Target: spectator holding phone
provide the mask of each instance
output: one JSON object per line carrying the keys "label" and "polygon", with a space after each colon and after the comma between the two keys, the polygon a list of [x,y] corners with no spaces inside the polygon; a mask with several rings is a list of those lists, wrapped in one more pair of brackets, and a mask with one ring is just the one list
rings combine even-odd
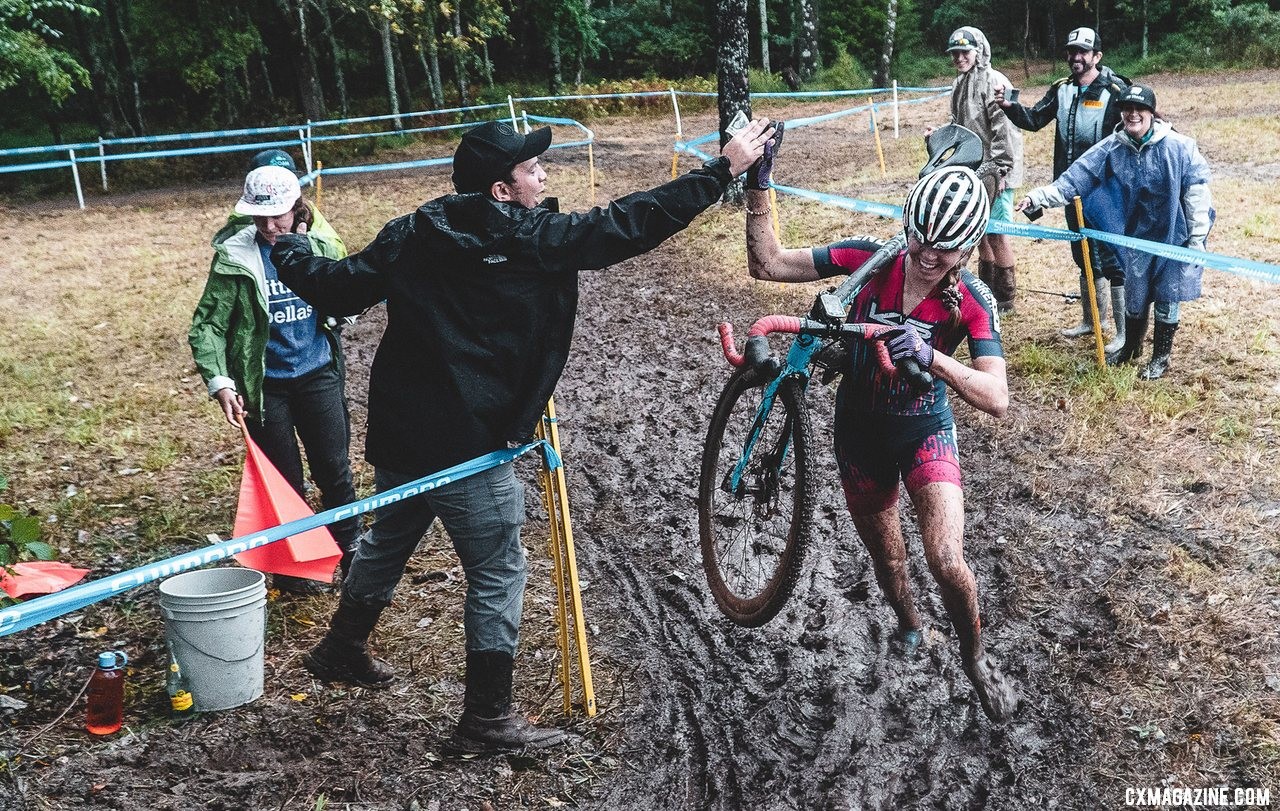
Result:
{"label": "spectator holding phone", "polygon": [[[1114,132],[1120,120],[1118,102],[1130,82],[1101,63],[1102,47],[1098,33],[1087,26],[1071,30],[1064,45],[1070,75],[1054,82],[1039,102],[1029,108],[1022,105],[1002,87],[995,88],[995,99],[1013,124],[1023,130],[1036,131],[1055,121],[1054,180],[1088,149]],[[1070,242],[1074,259],[1081,272],[1079,278],[1082,312],[1080,324],[1062,331],[1063,336],[1074,338],[1093,334],[1091,297],[1095,297],[1098,315],[1103,319],[1107,311],[1109,287],[1116,332],[1115,339],[1105,348],[1109,353],[1118,350],[1125,341],[1124,274],[1112,248],[1099,240],[1089,240],[1091,266],[1095,277],[1093,289],[1089,289],[1084,273],[1083,248],[1080,242]],[[1081,226],[1092,227],[1088,221],[1080,222],[1072,205],[1065,208],[1066,223],[1074,231]]]}
{"label": "spectator holding phone", "polygon": [[[299,440],[305,448],[309,469],[326,509],[356,501],[349,458],[349,428],[339,336],[324,318],[280,281],[269,254],[278,237],[286,233],[305,234],[315,253],[337,259],[347,254],[331,228],[310,230],[316,213],[302,196],[297,176],[284,166],[268,165],[254,169],[246,177],[242,199],[236,204],[235,213],[252,221],[230,233],[219,232],[213,243],[215,253],[205,288],[193,316],[188,336],[196,366],[229,424],[238,426],[242,418],[252,438],[300,496],[305,492]],[[329,527],[341,551],[344,576],[358,541],[358,519],[350,518]],[[318,593],[324,586],[314,581],[276,574],[273,584],[282,591],[300,594]]]}

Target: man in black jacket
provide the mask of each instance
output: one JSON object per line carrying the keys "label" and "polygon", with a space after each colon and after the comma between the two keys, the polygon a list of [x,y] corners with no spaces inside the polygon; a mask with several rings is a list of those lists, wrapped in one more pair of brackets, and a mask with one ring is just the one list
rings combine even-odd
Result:
{"label": "man in black jacket", "polygon": [[[559,214],[554,198],[538,204],[547,177],[537,158],[551,145],[549,127],[523,135],[505,122],[489,122],[466,133],[454,154],[453,184],[459,193],[429,201],[413,213],[390,221],[367,248],[338,261],[312,256],[307,240],[280,238],[272,257],[284,282],[306,301],[336,315],[355,314],[385,299],[388,323],[371,368],[366,449],[379,492],[528,439],[567,362],[578,301],[578,271],[603,268],[653,249],[721,198],[730,181],[756,164],[773,132],[766,119],[753,122],[724,146],[721,156],[675,180],[581,214]],[[462,753],[482,753],[553,746],[566,740],[562,730],[536,728],[511,708],[511,696],[526,569],[519,533],[524,519],[524,489],[509,465],[502,465],[379,509],[376,522],[360,542],[327,635],[303,660],[321,679],[381,687],[392,679],[391,666],[368,653],[367,640],[419,540],[438,516],[449,534],[469,580],[463,619],[467,645],[464,711],[448,747]]]}
{"label": "man in black jacket", "polygon": [[[1112,134],[1119,123],[1119,111],[1116,103],[1128,87],[1129,81],[1101,64],[1102,54],[1100,38],[1092,28],[1082,27],[1071,31],[1064,46],[1071,75],[1055,81],[1036,106],[1028,108],[1007,99],[1003,88],[997,88],[995,97],[1012,123],[1024,130],[1036,131],[1053,121],[1057,121],[1053,176],[1055,180],[1090,147]],[[1106,313],[1108,280],[1117,334],[1115,340],[1107,346],[1108,353],[1117,349],[1124,343],[1124,274],[1113,250],[1104,243],[1093,239],[1090,243],[1091,263],[1095,278],[1095,290],[1088,290],[1084,275],[1082,250],[1079,242],[1072,242],[1073,257],[1081,270],[1080,281],[1082,320],[1078,326],[1061,331],[1065,337],[1078,337],[1093,333],[1089,296],[1095,296],[1100,318]],[[1073,205],[1065,208],[1068,226],[1074,230],[1083,224],[1077,220]]]}

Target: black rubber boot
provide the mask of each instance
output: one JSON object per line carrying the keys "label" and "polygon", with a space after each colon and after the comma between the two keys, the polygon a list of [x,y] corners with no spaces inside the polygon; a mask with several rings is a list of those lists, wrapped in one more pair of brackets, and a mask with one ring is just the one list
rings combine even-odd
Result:
{"label": "black rubber boot", "polygon": [[1148,317],[1145,313],[1141,316],[1136,318],[1126,314],[1125,331],[1125,343],[1118,351],[1107,355],[1106,360],[1107,365],[1114,366],[1135,361],[1141,354],[1143,341],[1145,340],[1148,322]]}
{"label": "black rubber boot", "polygon": [[394,670],[388,663],[371,655],[368,650],[367,641],[385,606],[358,602],[343,592],[338,608],[330,623],[330,629],[318,645],[304,656],[303,663],[308,670],[323,681],[347,683],[365,687],[380,688],[387,686],[393,678]]}
{"label": "black rubber boot", "polygon": [[287,575],[275,574],[272,578],[272,585],[283,594],[298,596],[313,596],[328,593],[331,588],[329,584],[307,578],[296,577]]}
{"label": "black rubber boot", "polygon": [[446,749],[455,754],[492,754],[529,749],[543,749],[563,744],[569,739],[566,733],[558,729],[537,727],[512,709],[513,656],[501,651],[479,651],[467,650],[465,709],[452,736],[446,744]]}
{"label": "black rubber boot", "polygon": [[1004,267],[995,265],[993,272],[993,292],[996,298],[998,311],[1002,313],[1012,313],[1015,308],[1014,303],[1016,295],[1016,271],[1015,266]]}
{"label": "black rubber boot", "polygon": [[1153,346],[1153,358],[1139,374],[1140,378],[1144,380],[1152,380],[1161,378],[1168,371],[1174,336],[1178,328],[1178,323],[1168,324],[1157,320],[1154,327]]}

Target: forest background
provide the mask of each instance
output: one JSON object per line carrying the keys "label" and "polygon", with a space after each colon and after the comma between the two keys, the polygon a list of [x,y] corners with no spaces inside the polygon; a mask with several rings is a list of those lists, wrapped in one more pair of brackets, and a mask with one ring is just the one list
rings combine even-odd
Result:
{"label": "forest background", "polygon": [[382,0],[357,4],[346,0],[0,0],[0,148],[53,143],[411,111],[506,100],[507,95],[664,89],[672,79],[691,89],[715,90],[717,48],[724,20],[746,21],[749,36],[732,38],[747,46],[753,92],[794,88],[885,86],[889,78],[908,84],[951,74],[942,46],[951,29],[974,24],[987,32],[1002,66],[1021,58],[1027,80],[1035,63],[1057,58],[1068,30],[1083,24],[1100,30],[1108,64],[1133,77],[1166,70],[1280,65],[1280,0],[908,0]]}

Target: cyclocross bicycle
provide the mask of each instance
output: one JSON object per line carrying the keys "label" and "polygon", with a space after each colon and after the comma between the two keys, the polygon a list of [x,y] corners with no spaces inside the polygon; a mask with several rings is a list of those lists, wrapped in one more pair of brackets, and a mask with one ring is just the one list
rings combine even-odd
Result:
{"label": "cyclocross bicycle", "polygon": [[[807,385],[816,370],[828,381],[838,373],[848,353],[845,340],[888,340],[902,328],[846,321],[849,305],[872,277],[905,250],[905,236],[900,233],[881,247],[837,287],[818,295],[807,318],[771,314],[752,325],[742,353],[737,352],[730,323],[718,325],[724,355],[735,369],[718,398],[709,427],[700,470],[698,502],[700,544],[705,573],[716,605],[733,622],[750,628],[765,624],[779,612],[794,590],[813,531],[812,489],[809,484],[812,429],[804,401]],[[953,124],[938,130],[927,141],[930,157],[920,176],[949,165],[976,166],[983,156],[981,143],[974,134]],[[897,370],[920,389],[932,386],[932,377],[908,357]],[[772,333],[795,334],[783,362],[770,355],[767,336]]]}

